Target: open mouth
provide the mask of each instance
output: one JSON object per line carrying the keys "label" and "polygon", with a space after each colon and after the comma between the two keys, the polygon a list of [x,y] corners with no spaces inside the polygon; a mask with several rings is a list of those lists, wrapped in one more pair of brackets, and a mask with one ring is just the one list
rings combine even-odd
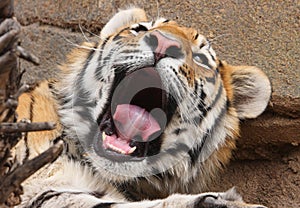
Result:
{"label": "open mouth", "polygon": [[155,68],[151,67],[147,67],[135,71],[129,74],[117,74],[111,91],[111,95],[103,113],[98,119],[98,123],[100,131],[98,138],[99,142],[96,148],[99,154],[110,159],[119,161],[128,160],[140,160],[146,157],[159,153],[161,144],[161,136],[166,126],[171,114],[167,109],[175,109],[167,107],[171,104],[169,101],[168,95],[164,89],[161,78]]}

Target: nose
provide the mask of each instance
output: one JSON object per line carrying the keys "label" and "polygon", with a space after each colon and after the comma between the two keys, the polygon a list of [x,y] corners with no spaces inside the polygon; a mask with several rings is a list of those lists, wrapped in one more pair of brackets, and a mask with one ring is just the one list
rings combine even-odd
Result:
{"label": "nose", "polygon": [[160,59],[167,57],[170,57],[178,59],[182,57],[183,55],[180,42],[176,40],[166,36],[166,35],[159,31],[153,31],[153,32],[146,36],[145,35],[145,40],[146,42],[151,48],[154,54],[156,64]]}

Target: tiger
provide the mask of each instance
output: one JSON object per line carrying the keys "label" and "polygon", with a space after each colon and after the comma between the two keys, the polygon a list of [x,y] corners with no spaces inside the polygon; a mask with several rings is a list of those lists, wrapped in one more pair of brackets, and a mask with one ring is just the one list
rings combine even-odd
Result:
{"label": "tiger", "polygon": [[28,208],[47,207],[83,207],[104,208],[132,207],[155,208],[164,207],[261,208],[266,206],[246,203],[234,188],[224,192],[207,192],[210,184],[228,163],[236,146],[236,140],[240,135],[240,120],[257,117],[265,110],[271,95],[271,84],[265,73],[259,68],[252,66],[233,66],[218,58],[209,40],[195,29],[182,26],[174,21],[164,18],[149,21],[143,9],[132,7],[117,12],[102,29],[96,42],[85,42],[73,49],[61,65],[59,79],[42,81],[36,89],[21,96],[17,110],[18,119],[27,119],[31,122],[46,121],[53,121],[57,123],[55,130],[28,133],[26,140],[17,145],[16,152],[20,157],[26,153],[29,158],[34,158],[60,139],[64,142],[64,150],[57,160],[45,166],[23,183],[24,192],[21,203],[18,207]]}

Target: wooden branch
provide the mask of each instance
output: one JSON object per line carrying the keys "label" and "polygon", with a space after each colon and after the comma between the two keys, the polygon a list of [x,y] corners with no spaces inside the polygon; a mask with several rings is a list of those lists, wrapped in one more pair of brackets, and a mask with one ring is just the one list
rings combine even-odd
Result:
{"label": "wooden branch", "polygon": [[0,207],[5,206],[11,207],[17,205],[21,202],[21,197],[22,189],[21,184],[24,180],[37,171],[46,164],[53,161],[59,156],[63,148],[62,140],[41,154],[33,159],[25,162],[23,165],[19,166],[16,162],[16,158],[11,153],[12,148],[22,139],[22,132],[26,132],[48,130],[54,129],[56,125],[52,122],[29,123],[23,122],[16,123],[16,110],[18,103],[18,99],[22,93],[27,92],[34,88],[36,86],[24,84],[20,87],[20,82],[23,72],[19,70],[18,57],[37,65],[39,64],[39,59],[35,56],[20,46],[21,25],[20,25],[14,16],[14,0],[0,0]]}
{"label": "wooden branch", "polygon": [[22,94],[31,90],[35,88],[36,85],[23,84],[18,90],[16,94],[13,96],[15,100],[19,100],[18,99]]}
{"label": "wooden branch", "polygon": [[12,17],[14,13],[14,9],[13,4],[14,6],[14,0],[1,0],[0,3],[0,18],[10,18]]}
{"label": "wooden branch", "polygon": [[52,122],[40,122],[30,123],[21,122],[17,123],[0,123],[0,132],[3,133],[12,133],[25,132],[40,131],[49,130],[53,130],[56,126],[56,124]]}
{"label": "wooden branch", "polygon": [[[17,107],[18,103],[15,99],[9,99],[4,103],[3,108],[4,106],[4,110],[9,109],[15,109]],[[0,113],[1,115],[2,113],[3,112]]]}
{"label": "wooden branch", "polygon": [[3,22],[3,25],[6,25],[7,29],[6,27],[6,30],[9,30],[0,37],[0,51],[2,51],[6,49],[11,47],[13,44],[17,44],[16,41],[20,32],[20,27],[18,23],[16,22],[11,23],[11,21],[15,21],[14,20],[8,19]]}
{"label": "wooden branch", "polygon": [[[8,72],[10,72],[10,71],[12,67],[10,66],[13,66],[15,61],[16,61],[16,56],[15,56],[10,52],[6,52],[4,55],[0,56],[0,66],[5,66],[7,67],[0,68],[0,75],[4,74]],[[2,77],[1,80],[2,82]]]}
{"label": "wooden branch", "polygon": [[21,46],[17,46],[16,51],[18,56],[23,59],[32,63],[35,65],[39,65],[40,63],[39,64],[39,59],[34,55],[31,53],[27,51],[23,48]]}
{"label": "wooden branch", "polygon": [[19,187],[21,183],[41,168],[48,163],[55,161],[62,152],[63,148],[63,141],[59,141],[47,150],[38,156],[33,159],[28,161],[23,165],[17,168],[12,172],[4,178],[4,180],[1,179],[0,190],[0,205],[4,203],[12,192],[17,188]]}

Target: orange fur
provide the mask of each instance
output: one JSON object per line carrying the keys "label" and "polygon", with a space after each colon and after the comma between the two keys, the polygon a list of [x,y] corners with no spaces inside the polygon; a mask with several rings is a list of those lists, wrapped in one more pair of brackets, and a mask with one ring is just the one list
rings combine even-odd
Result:
{"label": "orange fur", "polygon": [[231,101],[233,100],[233,93],[232,84],[232,79],[231,75],[233,71],[233,70],[232,66],[228,65],[227,62],[223,61],[220,61],[220,63],[219,68],[220,72],[223,82],[224,87],[226,91],[227,96],[230,102]]}
{"label": "orange fur", "polygon": [[36,156],[49,147],[51,141],[57,137],[61,134],[61,126],[59,122],[59,119],[57,111],[57,104],[55,100],[52,96],[47,81],[43,81],[45,82],[40,83],[38,87],[31,92],[22,94],[19,99],[19,104],[17,109],[18,119],[19,121],[23,119],[29,120],[31,122],[48,122],[48,121],[56,123],[56,129],[49,131],[44,131],[32,132],[28,133],[28,145],[31,149],[32,153]]}

